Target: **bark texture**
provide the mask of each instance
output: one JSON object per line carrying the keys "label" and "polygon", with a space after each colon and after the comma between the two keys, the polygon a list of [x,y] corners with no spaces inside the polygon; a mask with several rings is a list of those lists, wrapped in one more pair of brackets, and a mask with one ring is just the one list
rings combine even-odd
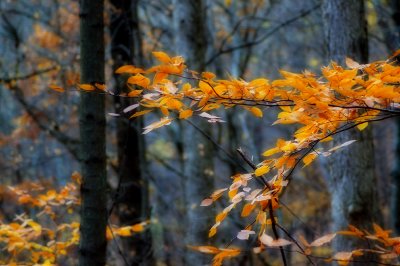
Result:
{"label": "bark texture", "polygon": [[[107,223],[106,188],[106,169],[105,134],[104,96],[96,93],[89,93],[81,92],[81,98],[79,116],[81,147],[81,164],[83,180],[81,188],[81,224],[80,231],[81,237],[79,249],[79,265],[84,266],[105,265],[106,259],[106,227]],[[104,33],[103,16],[104,2],[101,0],[96,1],[86,0],[80,0],[80,38],[81,60],[81,83],[104,82]]]}
{"label": "bark texture", "polygon": [[[147,212],[148,208],[148,185],[143,177],[144,157],[144,141],[140,131],[142,127],[140,119],[130,120],[124,118],[116,120],[117,126],[117,144],[119,185],[116,193],[115,202],[115,208],[120,219],[121,225],[131,225],[149,219]],[[113,5],[111,17],[110,31],[111,37],[111,52],[114,70],[123,65],[132,64],[142,66],[142,60],[141,41],[137,14],[138,4],[138,0],[113,0],[109,2]],[[130,265],[147,264],[151,261],[151,239],[148,231],[122,240],[124,254]],[[123,92],[128,92],[126,86],[126,77],[121,75],[114,75],[116,95]],[[117,96],[114,101],[116,112],[121,113],[124,108],[134,103],[132,99],[128,98],[122,98]]]}
{"label": "bark texture", "polygon": [[[332,199],[331,203],[332,207],[333,226],[335,231],[345,229],[350,224],[362,229],[369,229],[373,222],[377,222],[378,206],[376,187],[376,179],[374,169],[374,149],[372,139],[372,129],[369,127],[362,132],[352,130],[342,133],[335,137],[335,143],[341,143],[345,141],[354,139],[358,140],[355,144],[334,154],[331,158],[329,171],[330,175],[328,182]],[[324,22],[328,51],[328,58],[343,65],[346,56],[364,64],[368,58],[368,49],[367,26],[365,18],[364,1],[358,0],[324,0],[322,5],[324,16]],[[349,251],[365,246],[365,241],[360,241],[355,238],[339,237],[334,242],[334,251]],[[361,259],[365,260],[364,265],[375,265],[371,261],[375,258],[367,256]]]}
{"label": "bark texture", "polygon": [[[187,213],[185,233],[185,245],[195,245],[206,244],[208,241],[208,229],[213,221],[213,214],[209,209],[198,206],[203,198],[213,190],[213,157],[212,153],[213,149],[212,144],[204,135],[191,125],[185,123],[184,127],[184,153],[185,160],[184,173],[187,178],[184,185]],[[176,31],[175,41],[176,53],[184,57],[189,68],[198,71],[203,71],[205,66],[206,37],[204,23],[205,19],[204,2],[201,0],[196,1],[186,0],[174,0],[174,24]],[[201,254],[191,251],[187,251],[185,256],[186,264],[199,265],[203,265],[209,263],[209,259]],[[192,119],[192,120],[206,135],[211,136],[211,127],[206,121]]]}

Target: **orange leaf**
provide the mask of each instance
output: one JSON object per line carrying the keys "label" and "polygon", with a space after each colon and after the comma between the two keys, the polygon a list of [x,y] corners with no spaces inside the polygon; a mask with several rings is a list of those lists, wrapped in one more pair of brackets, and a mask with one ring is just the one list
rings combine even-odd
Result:
{"label": "orange leaf", "polygon": [[100,90],[105,91],[106,91],[106,85],[101,83],[95,83],[95,87]]}
{"label": "orange leaf", "polygon": [[209,95],[213,93],[213,90],[211,86],[207,83],[203,81],[200,81],[199,83],[199,87],[203,92],[204,93]]}
{"label": "orange leaf", "polygon": [[58,92],[65,92],[65,88],[64,90],[63,88],[56,85],[49,85],[49,88]]}
{"label": "orange leaf", "polygon": [[115,73],[119,74],[124,73],[135,74],[142,73],[146,72],[143,69],[135,67],[131,65],[126,65],[118,68],[115,72]]}
{"label": "orange leaf", "polygon": [[153,56],[158,60],[163,63],[168,64],[170,63],[171,59],[166,53],[160,51],[158,52],[152,52]]}
{"label": "orange leaf", "polygon": [[263,112],[261,111],[262,110],[256,107],[252,107],[250,110],[254,116],[259,117],[259,118],[263,117]]}
{"label": "orange leaf", "polygon": [[95,90],[95,87],[93,85],[89,84],[78,84],[78,87],[83,90],[87,91],[91,91]]}
{"label": "orange leaf", "polygon": [[241,215],[242,217],[246,217],[250,215],[250,214],[254,209],[257,206],[254,204],[248,203],[243,207]]}
{"label": "orange leaf", "polygon": [[146,77],[140,74],[136,74],[135,76],[131,76],[127,81],[127,83],[140,86],[146,88],[149,86],[150,82],[150,80]]}
{"label": "orange leaf", "polygon": [[203,78],[207,79],[211,79],[215,78],[215,74],[210,72],[203,72],[202,75]]}
{"label": "orange leaf", "polygon": [[179,113],[179,119],[186,119],[192,116],[193,115],[193,111],[189,109],[188,110],[184,110]]}

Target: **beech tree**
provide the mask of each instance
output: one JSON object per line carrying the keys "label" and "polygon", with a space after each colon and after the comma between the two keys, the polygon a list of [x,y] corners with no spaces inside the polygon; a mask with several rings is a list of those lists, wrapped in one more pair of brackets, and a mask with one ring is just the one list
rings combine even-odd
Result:
{"label": "beech tree", "polygon": [[[336,145],[350,139],[356,139],[358,142],[342,152],[334,154],[329,161],[329,171],[330,175],[327,180],[331,195],[332,214],[335,231],[341,230],[350,224],[360,228],[371,228],[372,223],[379,221],[377,192],[375,184],[377,183],[375,172],[372,127],[361,132],[355,129],[349,130],[339,135],[335,140]],[[328,49],[328,59],[344,65],[346,56],[352,58],[361,63],[368,63],[368,40],[364,1],[353,1],[329,0],[323,2],[324,24]],[[356,239],[350,240],[339,236],[334,243],[335,251],[348,250],[360,245],[360,241]]]}
{"label": "beech tree", "polygon": [[[214,175],[212,147],[212,143],[207,140],[206,136],[212,136],[211,128],[206,126],[205,121],[198,120],[193,122],[204,131],[204,135],[194,126],[183,126],[184,170],[184,174],[187,179],[183,180],[184,186],[184,197],[187,210],[185,226],[185,244],[196,242],[203,242],[207,240],[206,231],[202,225],[205,222],[212,222],[212,216],[208,210],[201,209],[197,206],[203,197],[197,193],[202,190],[213,190]],[[176,0],[174,3],[174,25],[177,33],[175,40],[176,52],[183,55],[193,67],[195,71],[203,71],[205,67],[206,39],[205,28],[205,6],[202,0],[197,1],[185,0]],[[185,263],[203,264],[207,262],[204,258],[198,254],[192,253],[187,253],[185,257]]]}

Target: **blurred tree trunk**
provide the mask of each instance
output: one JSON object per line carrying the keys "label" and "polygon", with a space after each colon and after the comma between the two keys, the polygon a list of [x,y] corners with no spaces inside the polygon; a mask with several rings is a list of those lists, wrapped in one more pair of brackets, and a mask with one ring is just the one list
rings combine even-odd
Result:
{"label": "blurred tree trunk", "polygon": [[[213,191],[214,174],[213,163],[213,147],[211,142],[204,137],[202,133],[192,126],[187,124],[184,128],[184,148],[185,158],[184,173],[187,178],[185,181],[185,194],[187,213],[187,218],[185,226],[186,235],[185,240],[185,245],[196,245],[205,244],[209,241],[207,236],[208,230],[214,219],[210,209],[198,206],[204,197]],[[205,29],[205,17],[204,2],[201,0],[196,1],[186,0],[174,0],[175,49],[177,54],[181,55],[185,58],[189,69],[197,71],[203,71],[205,66],[206,38]],[[185,265],[203,265],[209,263],[209,258],[202,254],[190,251],[185,251]],[[193,119],[192,121],[206,134],[212,136],[211,127],[206,121]]]}
{"label": "blurred tree trunk", "polygon": [[[92,93],[82,92],[80,105],[79,116],[81,147],[81,154],[82,158],[81,163],[83,179],[81,189],[81,223],[80,232],[81,236],[79,250],[79,265],[84,266],[105,265],[106,259],[106,224],[107,226],[106,176],[105,132],[104,95],[97,93]],[[92,82],[104,83],[104,26],[103,18],[104,2],[101,0],[96,1],[86,0],[80,0],[80,36],[81,70],[81,83],[94,83]]]}
{"label": "blurred tree trunk", "polygon": [[[400,1],[396,0],[392,0],[386,1],[375,0],[374,3],[377,11],[378,17],[378,22],[380,29],[383,33],[385,44],[389,52],[392,53],[399,49],[400,39]],[[392,198],[392,219],[393,224],[396,234],[400,234],[400,119],[397,119],[397,133],[396,156],[396,160],[394,164],[395,165],[393,170],[392,177],[394,182],[394,186]],[[400,63],[398,56],[397,58],[397,64]],[[387,16],[388,13],[391,16]]]}
{"label": "blurred tree trunk", "polygon": [[[141,119],[129,120],[125,118],[117,119],[117,144],[119,184],[116,192],[115,203],[117,214],[120,219],[121,225],[131,225],[149,219],[148,192],[148,184],[143,177],[144,157],[144,141],[143,136],[139,133],[142,127],[141,123]],[[143,64],[143,59],[141,47],[141,41],[138,17],[138,0],[113,0],[109,2],[113,5],[111,17],[110,31],[111,37],[111,52],[114,70],[123,65],[132,64],[140,66]],[[131,265],[146,264],[151,263],[152,252],[150,232],[146,232],[122,240],[124,254]],[[122,75],[114,75],[115,85],[115,95],[128,91],[126,84],[126,77]],[[134,100],[127,98],[123,98],[116,96],[114,99],[115,108],[118,113],[122,113],[123,109],[130,105],[134,104]]]}
{"label": "blurred tree trunk", "polygon": [[[332,155],[330,165],[328,183],[332,198],[331,204],[334,227],[334,231],[346,229],[349,224],[368,230],[378,218],[378,212],[376,186],[376,179],[374,171],[374,151],[371,126],[361,132],[355,129],[342,133],[335,137],[335,144],[354,139],[358,141],[350,147]],[[341,64],[345,65],[345,57],[349,57],[361,63],[368,62],[368,48],[367,27],[365,16],[364,1],[356,0],[323,0],[324,23],[328,49],[328,58]],[[365,246],[365,240],[348,237],[338,237],[334,243],[334,251],[350,251]],[[363,265],[375,264],[368,261],[373,257],[365,256]]]}

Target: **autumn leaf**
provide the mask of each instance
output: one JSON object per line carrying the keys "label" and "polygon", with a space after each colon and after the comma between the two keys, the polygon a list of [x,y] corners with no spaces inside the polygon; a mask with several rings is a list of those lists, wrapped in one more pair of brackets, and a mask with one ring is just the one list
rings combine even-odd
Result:
{"label": "autumn leaf", "polygon": [[141,116],[151,112],[153,111],[150,109],[148,109],[146,110],[139,111],[133,114],[129,117],[129,119]]}
{"label": "autumn leaf", "polygon": [[165,117],[160,120],[153,123],[143,128],[145,129],[142,134],[146,134],[150,132],[155,129],[159,128],[163,126],[168,125],[172,122],[173,119],[166,117]]}
{"label": "autumn leaf", "polygon": [[250,109],[253,115],[260,118],[263,117],[263,112],[261,111],[262,110],[256,107],[253,107]]}
{"label": "autumn leaf", "polygon": [[209,254],[216,254],[221,251],[217,248],[212,246],[188,246],[190,249],[204,253]]}
{"label": "autumn leaf", "polygon": [[276,239],[276,240],[274,239],[270,236],[264,233],[259,238],[262,243],[267,246],[272,247],[277,247],[291,245],[292,243],[292,242],[282,238]]}
{"label": "autumn leaf", "polygon": [[269,172],[270,171],[270,167],[267,165],[262,165],[262,166],[257,168],[254,173],[256,177],[257,176],[258,177],[263,175]]}
{"label": "autumn leaf", "polygon": [[328,234],[321,237],[313,241],[309,246],[318,247],[330,242],[335,238],[336,234],[337,233],[331,233],[333,234]]}
{"label": "autumn leaf", "polygon": [[150,80],[146,77],[141,74],[137,74],[135,75],[130,77],[127,81],[128,84],[137,85],[146,88],[150,85]]}
{"label": "autumn leaf", "polygon": [[304,167],[309,165],[311,163],[317,158],[318,154],[316,152],[312,152],[308,154],[303,158]]}
{"label": "autumn leaf", "polygon": [[255,204],[248,203],[243,207],[241,215],[242,217],[246,217],[250,215],[250,213],[254,210],[256,206]]}
{"label": "autumn leaf", "polygon": [[240,240],[248,240],[250,235],[255,234],[255,232],[251,230],[242,230],[237,234],[237,238]]}
{"label": "autumn leaf", "polygon": [[59,86],[55,85],[49,85],[49,88],[58,92],[65,92],[65,89]]}
{"label": "autumn leaf", "polygon": [[362,66],[361,65],[352,59],[347,57],[345,58],[345,62],[347,66],[348,67],[352,69],[358,69]]}
{"label": "autumn leaf", "polygon": [[144,90],[133,90],[129,92],[127,96],[130,97],[136,97],[140,95],[143,91]]}
{"label": "autumn leaf", "polygon": [[159,51],[157,52],[152,52],[153,56],[158,60],[163,63],[168,64],[170,63],[171,59],[166,53]]}
{"label": "autumn leaf", "polygon": [[129,65],[125,65],[120,67],[114,72],[117,74],[127,73],[132,74],[144,73],[145,71],[143,69],[135,67],[136,66]]}
{"label": "autumn leaf", "polygon": [[367,122],[357,125],[357,129],[361,131],[365,129],[368,125],[368,122]]}
{"label": "autumn leaf", "polygon": [[95,90],[95,87],[93,85],[89,84],[78,84],[78,87],[83,90],[87,91],[91,91]]}

